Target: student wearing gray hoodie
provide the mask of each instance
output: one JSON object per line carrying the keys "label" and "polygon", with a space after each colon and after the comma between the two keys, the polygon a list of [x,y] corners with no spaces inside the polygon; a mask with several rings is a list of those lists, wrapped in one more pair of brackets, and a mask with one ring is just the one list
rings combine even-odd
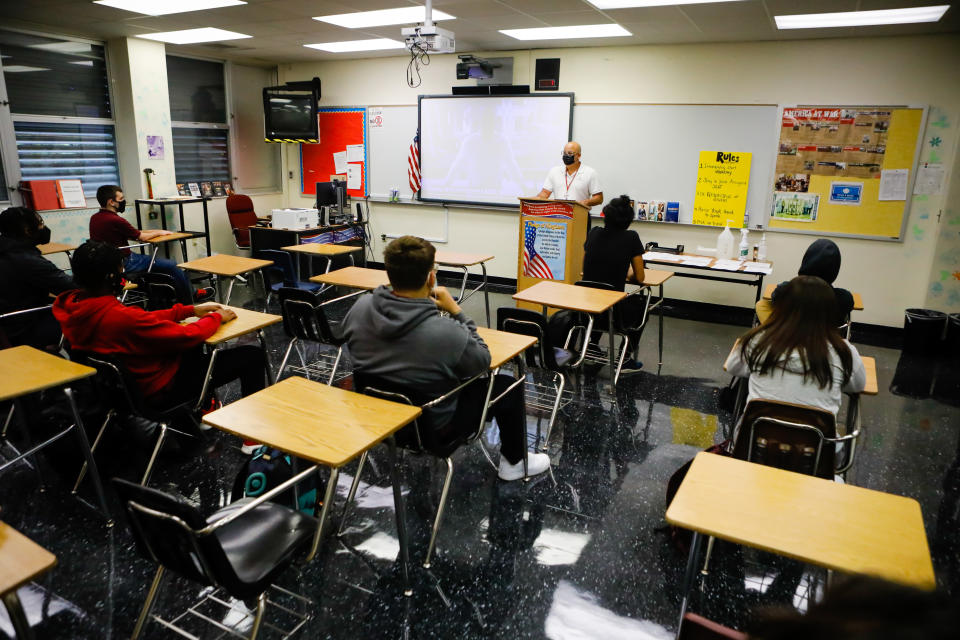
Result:
{"label": "student wearing gray hoodie", "polygon": [[[391,287],[380,286],[370,295],[361,297],[346,316],[343,324],[351,359],[356,370],[436,397],[464,381],[489,369],[490,351],[478,334],[475,323],[463,312],[446,288],[436,286],[435,249],[428,241],[411,236],[404,236],[391,242],[384,251],[384,261]],[[545,472],[550,464],[547,454],[527,453],[523,386],[519,385],[492,407],[487,417],[495,417],[501,436],[501,459],[498,476],[505,481],[523,477],[523,456],[527,456],[529,475]],[[448,402],[433,409],[432,422],[435,428],[448,434],[475,431],[485,399],[488,381],[482,378],[465,388]],[[514,380],[509,376],[497,375],[492,398],[503,392]]]}

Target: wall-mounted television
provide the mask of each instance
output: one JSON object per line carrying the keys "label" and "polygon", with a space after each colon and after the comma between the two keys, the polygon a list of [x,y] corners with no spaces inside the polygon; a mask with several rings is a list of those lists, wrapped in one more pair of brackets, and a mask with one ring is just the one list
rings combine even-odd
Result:
{"label": "wall-mounted television", "polygon": [[292,83],[277,87],[264,87],[263,94],[265,140],[269,142],[280,142],[315,143],[319,141],[318,130],[317,109],[319,98],[319,79],[314,82]]}

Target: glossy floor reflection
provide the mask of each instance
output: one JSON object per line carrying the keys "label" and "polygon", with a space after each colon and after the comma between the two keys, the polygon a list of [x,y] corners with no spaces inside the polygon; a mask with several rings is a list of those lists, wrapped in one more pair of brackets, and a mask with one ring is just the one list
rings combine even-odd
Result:
{"label": "glossy floor reflection", "polygon": [[[550,445],[554,471],[529,483],[502,483],[476,446],[457,452],[452,490],[431,570],[419,568],[443,477],[439,462],[406,455],[404,470],[415,594],[404,599],[395,560],[398,548],[385,451],[375,451],[363,477],[357,504],[340,538],[329,535],[320,556],[310,565],[291,569],[279,584],[316,602],[301,638],[605,638],[670,638],[675,630],[685,556],[662,530],[666,479],[697,451],[718,440],[730,417],[718,408],[717,393],[728,381],[720,366],[741,328],[666,318],[664,365],[656,371],[656,321],[653,317],[641,344],[640,357],[647,368],[622,380],[615,400],[602,391],[603,381],[588,376],[560,415]],[[47,489],[41,493],[35,471],[22,464],[6,471],[0,481],[1,518],[56,554],[60,563],[48,576],[20,592],[39,639],[128,638],[155,568],[137,555],[115,498],[110,496],[118,525],[108,530],[97,513],[68,495],[79,464],[73,444],[61,444],[40,459]],[[863,400],[864,442],[848,482],[919,499],[941,588],[960,594],[960,411],[949,403],[950,393],[918,398],[892,394],[888,389],[900,362],[897,350],[861,346],[861,352],[877,358],[881,394]],[[717,545],[711,574],[690,609],[742,629],[755,606],[778,601],[804,607],[806,594],[822,589],[822,571],[727,545]],[[161,456],[151,486],[177,491],[209,513],[227,502],[242,459],[237,438],[209,431],[210,447],[182,446]],[[105,476],[137,477],[147,454],[130,425],[106,442],[97,456]],[[158,606],[166,614],[200,596],[200,586],[173,579]],[[341,476],[332,530],[336,529],[354,468],[350,464]],[[273,365],[278,365],[286,342],[278,326],[268,331]],[[468,313],[482,319],[482,300],[476,296],[466,306]],[[495,428],[483,440],[496,457]],[[153,625],[147,638],[174,637]],[[538,415],[529,416],[530,439],[536,434]],[[243,612],[236,607],[220,613],[240,620]],[[495,295],[491,305],[510,304],[507,296]],[[0,630],[10,635],[9,623],[0,613]],[[230,389],[224,399],[235,399],[238,390]],[[80,494],[90,500],[89,485]]]}

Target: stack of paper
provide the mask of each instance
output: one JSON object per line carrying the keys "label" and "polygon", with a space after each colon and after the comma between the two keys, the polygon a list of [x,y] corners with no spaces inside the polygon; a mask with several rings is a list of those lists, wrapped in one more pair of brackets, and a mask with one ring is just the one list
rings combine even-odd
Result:
{"label": "stack of paper", "polygon": [[720,260],[718,259],[712,266],[713,269],[731,271],[738,271],[743,265],[742,261],[736,260]]}
{"label": "stack of paper", "polygon": [[769,263],[757,262],[746,262],[745,265],[744,271],[750,273],[760,273],[766,275],[772,274],[772,267]]}
{"label": "stack of paper", "polygon": [[683,259],[681,264],[689,266],[705,267],[710,265],[714,258],[707,257],[691,256],[685,256]]}
{"label": "stack of paper", "polygon": [[677,254],[651,251],[643,254],[644,260],[655,261],[661,261],[678,262],[684,258]]}

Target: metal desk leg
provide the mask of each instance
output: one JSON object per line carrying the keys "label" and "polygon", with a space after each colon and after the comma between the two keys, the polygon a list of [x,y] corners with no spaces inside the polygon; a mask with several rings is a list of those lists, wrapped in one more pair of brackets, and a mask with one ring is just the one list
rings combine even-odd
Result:
{"label": "metal desk leg", "polygon": [[219,345],[213,348],[205,375],[200,394],[196,406],[196,410],[199,411],[203,408],[203,402],[208,390],[211,376],[219,349]]}
{"label": "metal desk leg", "polygon": [[488,276],[485,264],[482,261],[481,265],[482,272],[482,286],[484,291],[486,315],[487,327],[491,328],[489,295],[488,288]]}
{"label": "metal desk leg", "polygon": [[222,302],[224,305],[228,305],[231,297],[233,288],[236,281],[236,277],[230,277],[226,295]]}
{"label": "metal desk leg", "polygon": [[9,615],[14,631],[14,638],[17,640],[32,640],[35,638],[19,599],[16,590],[12,590],[3,596],[3,603]]}
{"label": "metal desk leg", "polygon": [[79,439],[83,455],[85,456],[90,474],[100,506],[107,521],[107,526],[110,527],[113,523],[107,506],[99,472],[95,462],[73,394],[72,389],[64,386],[63,391],[69,403],[75,424],[75,428]]}
{"label": "metal desk leg", "polygon": [[659,359],[658,366],[662,366],[663,356],[663,309],[664,293],[663,284],[659,284],[659,302],[658,306],[659,326]]}
{"label": "metal desk leg", "polygon": [[755,299],[755,304],[760,301],[762,295],[763,289],[763,281],[764,275],[762,274],[758,274],[758,278],[756,286],[757,288]]}
{"label": "metal desk leg", "polygon": [[609,389],[611,393],[615,393],[616,383],[615,345],[614,324],[614,308],[612,305],[608,310],[608,337],[609,347],[608,356],[610,371],[610,385]]}
{"label": "metal desk leg", "polygon": [[151,260],[146,271],[148,273],[150,273],[155,264],[159,250],[160,246],[158,243],[154,247],[153,253],[151,257]]}
{"label": "metal desk leg", "polygon": [[[212,255],[210,232],[208,214],[208,201],[205,197],[202,201],[203,214],[204,220],[204,228],[206,247],[208,256]],[[182,204],[181,202],[181,221],[182,219]]]}
{"label": "metal desk leg", "polygon": [[261,347],[264,353],[265,363],[265,369],[268,385],[271,386],[276,382],[271,368],[268,348],[266,342],[265,333],[263,329],[258,331],[258,336]]}
{"label": "metal desk leg", "polygon": [[392,435],[387,441],[391,470],[391,480],[393,487],[397,530],[400,549],[400,556],[405,596],[412,596],[413,592],[410,582],[409,571],[409,556],[407,535],[405,521],[405,508],[400,483],[400,477],[396,452],[396,441]]}
{"label": "metal desk leg", "polygon": [[303,563],[309,563],[315,556],[319,548],[322,538],[323,529],[329,512],[336,494],[336,487],[339,475],[339,467],[331,467],[330,475],[325,492],[323,504],[319,517],[316,531],[311,549]]}
{"label": "metal desk leg", "polygon": [[697,563],[702,537],[698,532],[693,532],[693,537],[691,541],[691,545],[682,586],[682,596],[681,607],[676,638],[679,638],[680,630],[687,609],[688,603],[689,592],[692,587],[692,583],[695,576]]}

